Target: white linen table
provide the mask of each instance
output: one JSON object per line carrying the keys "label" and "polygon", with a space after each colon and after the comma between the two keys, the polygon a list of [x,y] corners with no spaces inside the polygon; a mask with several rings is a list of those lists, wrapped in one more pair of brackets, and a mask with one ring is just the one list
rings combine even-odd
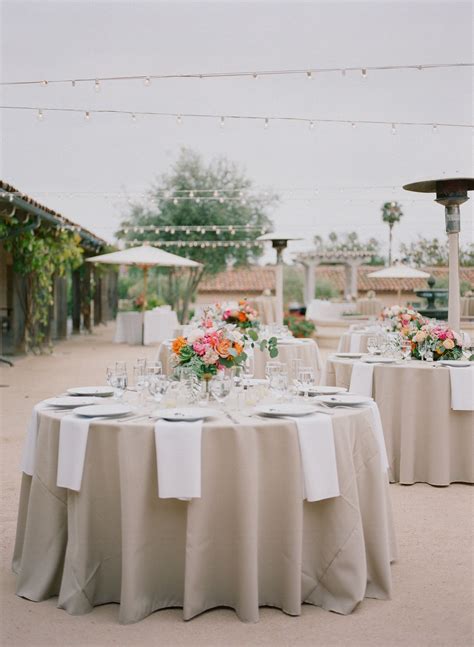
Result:
{"label": "white linen table", "polygon": [[[390,468],[390,480],[404,484],[423,482],[439,486],[457,482],[474,483],[474,411],[456,411],[451,408],[450,368],[415,360],[394,365],[375,364],[373,378],[373,396],[379,407],[382,421]],[[327,358],[326,377],[327,384],[349,388],[354,361],[332,357]]]}
{"label": "white linen table", "polygon": [[[304,366],[311,366],[315,373],[316,382],[319,383],[323,368],[322,361],[318,345],[314,339],[303,339],[293,338],[288,341],[278,341],[278,356],[274,359],[282,363],[286,364],[289,372],[291,371],[291,359],[301,359]],[[267,362],[271,360],[267,351],[260,351],[257,347],[254,350],[254,374],[256,378],[265,378],[265,369]]]}
{"label": "white linen table", "polygon": [[114,339],[114,343],[126,343],[132,345],[139,345],[143,343],[143,320],[144,322],[143,312],[118,312],[116,319],[116,327]]}
{"label": "white linen table", "polygon": [[132,345],[150,345],[159,343],[173,336],[175,330],[179,323],[175,312],[171,310],[162,310],[158,309],[142,312],[121,312],[117,314],[116,323],[116,330],[114,340],[115,343],[126,343]]}
{"label": "white linen table", "polygon": [[76,615],[90,612],[96,604],[120,603],[119,620],[123,623],[137,622],[159,608],[182,607],[185,620],[216,606],[233,607],[242,621],[257,622],[260,605],[280,608],[290,615],[300,615],[302,602],[348,614],[366,597],[389,599],[391,592],[391,563],[396,555],[387,476],[381,469],[379,449],[369,409],[353,411],[338,410],[332,419],[341,496],[310,503],[303,500],[303,482],[297,429],[294,421],[241,416],[238,425],[221,416],[202,424],[202,495],[188,502],[157,497],[157,467],[153,421],[93,421],[90,428],[81,489],[78,493],[56,486],[59,425],[62,413],[40,412],[34,476],[23,475],[13,567],[18,577],[17,595],[37,602],[58,595],[58,607]]}

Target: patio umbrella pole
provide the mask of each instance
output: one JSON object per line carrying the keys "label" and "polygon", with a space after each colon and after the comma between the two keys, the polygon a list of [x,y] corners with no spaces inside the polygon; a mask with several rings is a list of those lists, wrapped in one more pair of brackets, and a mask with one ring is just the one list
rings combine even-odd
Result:
{"label": "patio umbrella pole", "polygon": [[148,266],[143,266],[143,295],[142,311],[146,311],[147,299],[147,288],[148,270]]}

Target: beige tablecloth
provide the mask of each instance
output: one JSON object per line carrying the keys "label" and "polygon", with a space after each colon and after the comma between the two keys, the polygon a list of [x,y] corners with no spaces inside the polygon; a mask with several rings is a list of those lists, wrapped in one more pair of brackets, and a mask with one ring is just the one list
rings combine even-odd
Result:
{"label": "beige tablecloth", "polygon": [[257,310],[258,314],[258,318],[260,322],[264,325],[272,324],[276,322],[276,297],[270,296],[262,296],[249,300],[249,305],[253,308]]}
{"label": "beige tablecloth", "polygon": [[[311,339],[295,339],[288,343],[280,342],[278,344],[279,355],[274,359],[287,365],[288,371],[291,371],[291,359],[301,358],[304,366],[311,366],[315,373],[316,382],[319,383],[323,368],[319,348],[315,340]],[[265,378],[265,369],[267,362],[271,359],[268,352],[254,348],[254,369],[256,378]]]}
{"label": "beige tablecloth", "polygon": [[[450,369],[441,367],[433,368],[428,364],[412,360],[408,365],[374,366],[373,395],[380,409],[390,468],[390,480],[406,484],[425,482],[435,485],[447,485],[453,482],[474,483],[474,412],[451,410]],[[353,361],[329,358],[327,362],[326,384],[349,387]]]}
{"label": "beige tablecloth", "polygon": [[347,332],[342,334],[339,340],[338,348],[338,352],[351,352],[351,341],[354,335],[360,335],[359,344],[359,348],[358,348],[352,352],[356,352],[367,353],[367,345],[368,339],[371,335],[370,333],[360,332],[362,333],[352,332]]}
{"label": "beige tablecloth", "polygon": [[461,313],[460,313],[462,317],[474,317],[474,297],[462,297],[461,300]]}
{"label": "beige tablecloth", "polygon": [[114,339],[114,343],[125,343],[133,345],[138,345],[143,343],[143,312],[118,312],[116,319],[116,327]]}
{"label": "beige tablecloth", "polygon": [[383,308],[383,302],[378,299],[374,298],[371,299],[367,298],[361,298],[356,300],[356,311],[362,315],[375,316],[379,315]]}
{"label": "beige tablecloth", "polygon": [[390,561],[396,556],[386,474],[381,471],[379,451],[369,410],[348,413],[342,410],[333,418],[336,455],[341,496],[314,503],[303,501],[301,462],[296,426],[293,421],[244,418],[242,424],[232,424],[226,417],[204,424],[202,446],[202,498],[188,502],[158,498],[153,422],[95,422],[91,423],[81,492],[74,492],[56,487],[59,414],[41,413],[34,477],[23,476],[13,567],[18,576],[17,594],[37,602],[58,595],[58,606],[73,614],[84,614],[97,605],[115,602],[120,604],[119,618],[122,623],[136,622],[159,608],[182,607],[185,620],[216,606],[233,607],[242,621],[258,621],[259,606],[275,606],[292,615],[300,615],[302,601],[341,613],[350,613],[364,597],[389,598],[391,591]]}

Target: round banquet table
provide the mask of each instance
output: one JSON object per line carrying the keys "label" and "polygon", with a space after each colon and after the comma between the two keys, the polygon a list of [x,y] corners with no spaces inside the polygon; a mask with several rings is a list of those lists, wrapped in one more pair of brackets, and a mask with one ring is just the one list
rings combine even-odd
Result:
{"label": "round banquet table", "polygon": [[161,342],[171,337],[179,323],[175,312],[168,309],[157,308],[156,310],[151,310],[143,312],[121,312],[117,314],[116,321],[116,330],[114,340],[115,343],[126,343],[132,345],[149,345]]}
{"label": "round banquet table", "polygon": [[81,490],[77,492],[56,486],[60,413],[40,411],[34,476],[23,475],[13,567],[18,577],[17,595],[37,602],[58,595],[58,607],[77,615],[89,612],[97,605],[118,602],[120,623],[135,623],[159,608],[182,607],[185,620],[216,606],[231,606],[243,621],[258,621],[259,606],[277,607],[291,615],[300,615],[302,602],[345,614],[350,613],[364,597],[387,599],[391,593],[391,563],[396,557],[387,475],[383,473],[369,409],[337,411],[332,419],[341,496],[310,503],[304,500],[298,436],[294,421],[240,416],[236,424],[224,416],[204,422],[202,436],[202,497],[188,501],[159,498],[153,421],[93,421],[90,426]]}
{"label": "round banquet table", "polygon": [[[289,342],[279,342],[278,347],[279,353],[275,360],[287,364],[288,371],[291,371],[291,360],[297,358],[302,359],[304,366],[311,366],[315,372],[316,381],[319,382],[322,371],[322,361],[319,348],[315,341],[311,339],[294,339]],[[265,378],[265,369],[267,362],[271,359],[268,352],[254,348],[254,376],[261,379]],[[160,347],[158,354],[158,359],[162,364],[164,374],[170,375],[172,368],[171,341],[166,341]]]}
{"label": "round banquet table", "polygon": [[[441,366],[434,368],[432,364],[414,360],[406,363],[391,365],[375,365],[373,376],[373,396],[378,405],[380,411],[390,467],[390,481],[406,484],[425,482],[432,485],[445,486],[455,482],[474,483],[474,412],[451,410],[450,369]],[[326,366],[326,384],[349,388],[354,360],[329,357]]]}
{"label": "round banquet table", "polygon": [[368,340],[370,336],[374,336],[374,333],[351,331],[342,334],[339,340],[338,348],[338,352],[357,352],[366,353]]}

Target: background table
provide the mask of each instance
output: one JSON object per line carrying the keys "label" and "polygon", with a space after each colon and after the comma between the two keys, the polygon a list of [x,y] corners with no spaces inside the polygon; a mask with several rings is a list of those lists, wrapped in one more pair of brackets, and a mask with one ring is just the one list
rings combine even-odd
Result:
{"label": "background table", "polygon": [[258,313],[258,317],[257,317],[262,324],[266,325],[275,323],[277,319],[276,314],[277,305],[276,302],[276,297],[270,296],[261,296],[249,300],[249,304],[252,308],[256,309]]}
{"label": "background table", "polygon": [[[469,411],[455,411],[451,409],[450,369],[442,367],[432,368],[432,365],[418,361],[412,361],[405,365],[378,365],[374,366],[373,396],[379,407],[382,420],[390,468],[391,480],[405,484],[425,482],[435,485],[447,485],[453,482],[474,483],[474,413]],[[327,384],[349,388],[353,361],[329,358],[327,362],[326,373]]]}
{"label": "background table", "polygon": [[171,310],[164,310],[158,309],[144,312],[121,312],[117,314],[116,323],[116,330],[114,340],[115,343],[127,343],[133,345],[138,345],[142,344],[147,345],[158,343],[173,336],[176,329],[179,323],[175,312]]}
{"label": "background table", "polygon": [[[371,333],[352,331],[350,331],[342,334],[339,340],[338,348],[338,352],[357,352],[366,353],[368,340],[370,336],[374,336],[375,333]],[[355,339],[354,335],[359,336],[358,343]],[[355,346],[359,346],[356,349]]]}
{"label": "background table", "polygon": [[[274,359],[282,363],[286,364],[289,372],[291,371],[291,360],[298,358],[302,360],[302,366],[311,366],[315,373],[316,382],[319,383],[323,368],[319,348],[315,340],[311,339],[293,339],[287,342],[283,341],[278,342],[278,356]],[[266,365],[271,359],[267,351],[260,351],[257,347],[254,350],[254,374],[256,378],[264,378]]]}
{"label": "background table", "polygon": [[371,316],[378,316],[381,312],[383,308],[383,302],[376,298],[361,298],[356,300],[356,311],[362,315]]}
{"label": "background table", "polygon": [[351,412],[340,411],[333,417],[336,454],[341,496],[313,503],[303,501],[300,453],[296,427],[293,421],[249,418],[237,425],[224,418],[204,423],[202,445],[202,498],[188,502],[158,498],[153,423],[106,421],[91,423],[81,492],[77,493],[56,487],[56,473],[60,414],[40,413],[35,474],[23,477],[13,567],[18,576],[17,594],[37,602],[58,595],[58,606],[75,615],[91,611],[94,606],[113,602],[120,603],[119,620],[124,623],[136,622],[159,608],[183,607],[185,620],[215,606],[233,607],[242,620],[257,621],[259,605],[278,607],[291,615],[300,615],[302,601],[341,613],[350,613],[364,597],[389,598],[391,590],[390,563],[396,556],[386,473],[382,474],[379,451],[368,409]]}

